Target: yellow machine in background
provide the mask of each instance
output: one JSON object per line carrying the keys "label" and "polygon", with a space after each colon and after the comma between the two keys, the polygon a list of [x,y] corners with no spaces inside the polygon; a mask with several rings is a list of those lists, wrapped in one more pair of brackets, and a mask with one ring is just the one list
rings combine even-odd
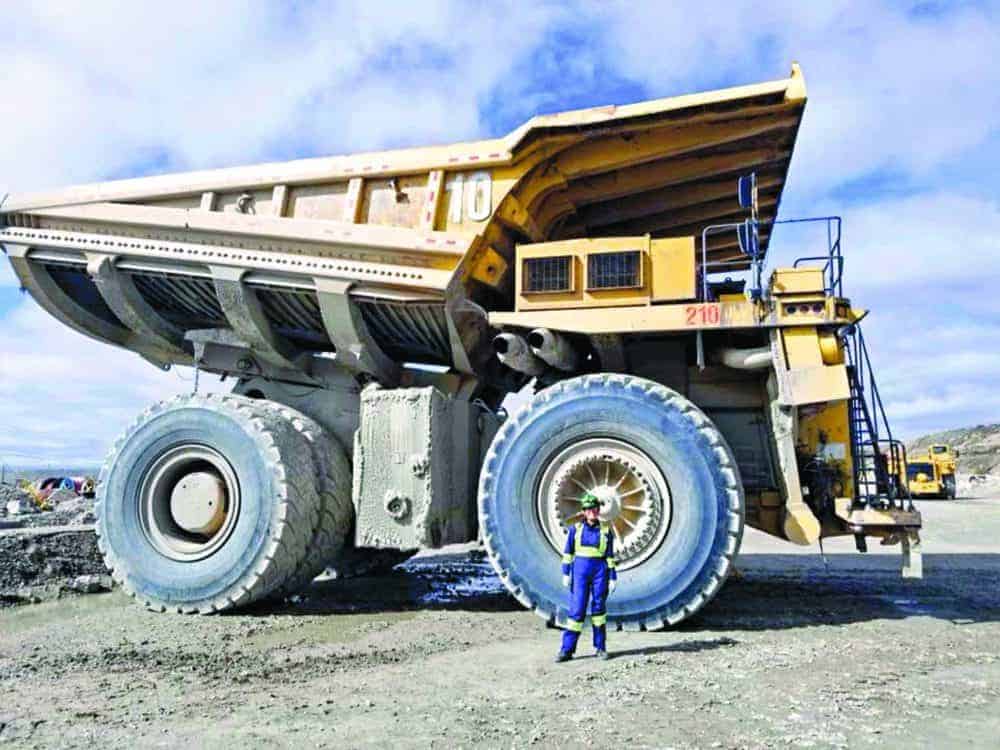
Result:
{"label": "yellow machine in background", "polygon": [[937,497],[947,499],[955,499],[957,493],[956,476],[956,460],[959,454],[947,445],[937,444],[930,446],[926,454],[912,457],[907,464],[907,474],[909,490],[913,497]]}

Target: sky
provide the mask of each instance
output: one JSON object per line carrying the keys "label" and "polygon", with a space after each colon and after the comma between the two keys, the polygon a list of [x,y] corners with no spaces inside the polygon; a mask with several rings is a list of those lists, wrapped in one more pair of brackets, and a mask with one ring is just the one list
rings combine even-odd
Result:
{"label": "sky", "polygon": [[[806,78],[809,98],[779,217],[837,214],[844,217],[845,291],[857,306],[872,309],[863,326],[894,432],[904,436],[1000,420],[1000,202],[1000,4],[984,2],[726,2],[710,12],[705,2],[440,2],[287,3],[175,0],[165,3],[58,0],[20,3],[17,22],[0,26],[4,97],[0,98],[0,195],[91,181],[504,135],[534,114],[641,100],[786,77],[797,60]],[[159,371],[133,354],[95,343],[59,324],[22,293],[6,261],[0,257],[0,462],[99,462],[118,433],[151,402],[192,389],[191,370]],[[825,250],[825,239],[778,227],[771,243],[771,264]]]}

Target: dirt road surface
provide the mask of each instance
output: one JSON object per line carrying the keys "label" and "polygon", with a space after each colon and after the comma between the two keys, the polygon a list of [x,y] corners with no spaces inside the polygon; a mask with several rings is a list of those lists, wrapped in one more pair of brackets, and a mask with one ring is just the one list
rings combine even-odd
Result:
{"label": "dirt road surface", "polygon": [[553,664],[559,635],[508,597],[478,549],[461,548],[415,558],[385,577],[316,583],[303,601],[226,616],[189,617],[148,613],[118,592],[65,598],[0,610],[0,747],[445,747],[828,748],[997,747],[1000,726],[1000,498],[920,502],[925,518],[925,580],[916,582],[900,579],[898,547],[856,555],[849,539],[828,545],[826,565],[814,549],[803,550],[748,532],[739,571],[701,617],[665,633],[610,633],[611,661],[592,659],[586,633],[579,657],[566,665]]}

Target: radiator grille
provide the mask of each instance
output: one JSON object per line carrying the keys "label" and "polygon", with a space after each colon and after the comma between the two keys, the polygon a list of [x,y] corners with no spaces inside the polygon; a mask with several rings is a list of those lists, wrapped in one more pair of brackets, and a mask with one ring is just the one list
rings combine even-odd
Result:
{"label": "radiator grille", "polygon": [[562,256],[560,257],[536,258],[525,259],[523,267],[524,279],[522,286],[522,292],[527,293],[561,292],[572,292],[571,256]]}
{"label": "radiator grille", "polygon": [[588,289],[617,289],[641,287],[641,253],[637,251],[607,253],[595,253],[588,256],[588,268],[587,283]]}

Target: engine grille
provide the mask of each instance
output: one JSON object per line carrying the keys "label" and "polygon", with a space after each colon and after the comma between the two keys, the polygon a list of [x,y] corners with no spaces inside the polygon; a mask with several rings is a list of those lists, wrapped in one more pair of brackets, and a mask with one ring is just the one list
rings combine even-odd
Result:
{"label": "engine grille", "polygon": [[588,268],[587,283],[588,289],[624,289],[641,287],[641,253],[637,251],[626,251],[624,252],[615,252],[595,253],[588,256]]}

